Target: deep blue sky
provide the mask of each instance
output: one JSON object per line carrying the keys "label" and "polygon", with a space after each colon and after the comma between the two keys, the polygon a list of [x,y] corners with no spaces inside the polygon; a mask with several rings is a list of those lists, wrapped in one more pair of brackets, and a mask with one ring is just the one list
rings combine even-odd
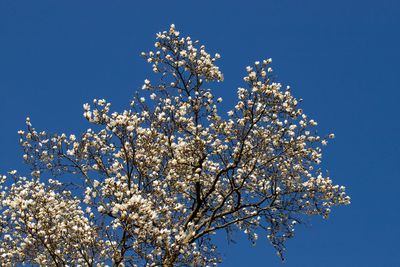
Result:
{"label": "deep blue sky", "polygon": [[288,241],[287,260],[283,265],[262,237],[254,249],[239,236],[237,245],[221,246],[226,256],[224,266],[284,266],[288,267],[337,266],[400,266],[400,215],[399,136],[400,8],[400,1],[339,0],[333,1],[280,0],[248,1],[34,1],[1,0],[0,5],[0,111],[2,118],[0,136],[0,172],[22,167],[17,130],[23,128],[25,117],[29,115],[37,128],[53,131],[79,132],[88,126],[82,116],[82,104],[94,98],[107,98],[118,110],[128,106],[129,99],[152,69],[139,56],[140,52],[152,49],[155,33],[165,29],[174,22],[183,34],[188,34],[206,44],[210,52],[219,52],[222,56],[220,66],[225,75],[225,82],[215,89],[216,94],[224,97],[226,105],[232,105],[236,90],[241,83],[245,67],[256,60],[272,57],[274,68],[279,80],[292,86],[294,95],[304,99],[304,111],[319,122],[320,131],[324,133],[335,132],[337,137],[325,150],[324,163],[335,182],[345,185],[352,198],[352,205],[335,209],[327,222],[319,218],[310,219],[310,227],[299,227],[295,239]]}

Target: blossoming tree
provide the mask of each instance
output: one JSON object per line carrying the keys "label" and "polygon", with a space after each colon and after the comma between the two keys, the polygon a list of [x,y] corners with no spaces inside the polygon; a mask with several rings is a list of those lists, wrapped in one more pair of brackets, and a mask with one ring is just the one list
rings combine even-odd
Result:
{"label": "blossoming tree", "polygon": [[0,180],[0,261],[3,266],[13,266],[20,263],[48,266],[193,266],[215,265],[220,261],[212,236],[225,230],[229,233],[235,230],[243,231],[253,243],[260,233],[265,235],[281,256],[284,249],[284,241],[293,236],[294,226],[307,215],[320,215],[327,217],[332,206],[350,203],[342,187],[335,185],[317,169],[321,159],[321,148],[333,134],[323,137],[318,136],[314,129],[317,123],[306,116],[289,90],[273,80],[270,58],[246,68],[247,74],[244,78],[244,86],[239,88],[237,104],[226,114],[220,114],[217,108],[222,99],[216,98],[207,86],[223,80],[223,75],[215,63],[220,55],[211,56],[202,45],[188,37],[182,37],[172,24],[169,30],[158,34],[155,50],[141,55],[152,65],[154,73],[161,75],[158,82],[145,81],[143,87],[150,99],[138,96],[133,99],[129,109],[119,113],[110,111],[110,104],[104,100],[94,100],[92,105],[84,104],[84,116],[93,126],[81,135],[51,134],[34,129],[28,117],[26,130],[19,132],[24,153],[23,158],[32,169],[30,177],[20,177],[14,170]]}

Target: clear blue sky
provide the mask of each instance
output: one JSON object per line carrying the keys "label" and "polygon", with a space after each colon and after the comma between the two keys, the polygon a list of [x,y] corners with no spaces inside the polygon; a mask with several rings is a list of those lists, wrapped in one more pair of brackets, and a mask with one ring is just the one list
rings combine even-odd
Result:
{"label": "clear blue sky", "polygon": [[225,75],[225,82],[216,88],[216,94],[224,97],[226,105],[232,105],[237,87],[241,84],[245,66],[257,60],[272,57],[274,68],[279,80],[292,86],[294,95],[304,99],[305,112],[317,120],[322,133],[335,132],[337,137],[325,150],[324,163],[335,182],[345,185],[352,199],[352,206],[334,209],[331,218],[326,221],[319,218],[309,219],[310,226],[298,228],[296,237],[287,243],[287,263],[281,264],[273,249],[262,237],[254,249],[239,235],[236,245],[220,245],[226,257],[223,266],[283,266],[287,267],[338,266],[400,266],[400,176],[399,145],[400,115],[399,109],[400,45],[400,1],[339,0],[335,1],[308,0],[218,1],[35,1],[2,0],[0,6],[0,113],[2,118],[0,136],[0,172],[22,168],[21,151],[18,147],[17,130],[24,127],[24,118],[29,115],[37,128],[60,132],[81,132],[87,125],[82,116],[82,104],[94,98],[107,98],[118,110],[128,106],[129,99],[152,69],[139,56],[140,51],[152,49],[155,33],[165,29],[173,22],[184,33],[202,41],[211,52],[219,52],[222,56],[220,66]]}

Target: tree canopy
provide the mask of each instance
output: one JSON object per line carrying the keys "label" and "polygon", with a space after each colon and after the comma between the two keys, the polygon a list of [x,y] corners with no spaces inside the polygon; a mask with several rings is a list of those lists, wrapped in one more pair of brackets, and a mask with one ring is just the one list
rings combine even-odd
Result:
{"label": "tree canopy", "polygon": [[272,76],[271,59],[259,61],[247,67],[243,85],[237,89],[237,102],[227,114],[222,114],[217,110],[223,99],[215,96],[210,88],[216,82],[223,82],[223,75],[216,63],[221,55],[212,55],[197,41],[184,37],[171,25],[168,31],[158,33],[154,51],[141,54],[151,65],[157,79],[145,80],[141,92],[131,101],[129,109],[119,112],[112,112],[110,103],[103,99],[95,99],[92,104],[84,104],[84,117],[93,125],[80,135],[68,134],[54,134],[36,130],[27,117],[25,130],[19,131],[24,160],[33,171],[27,177],[21,176],[14,170],[0,180],[0,260],[3,266],[13,266],[17,263],[36,264],[43,266],[197,266],[215,265],[221,260],[212,237],[224,231],[229,234],[235,231],[245,232],[251,242],[256,242],[260,234],[265,235],[281,257],[285,240],[294,236],[295,225],[302,222],[306,215],[321,215],[328,218],[332,206],[351,203],[344,187],[336,185],[319,169],[322,153],[321,149],[333,135],[319,136],[316,130],[317,122],[305,115],[298,100],[292,95],[289,87],[284,87]]}

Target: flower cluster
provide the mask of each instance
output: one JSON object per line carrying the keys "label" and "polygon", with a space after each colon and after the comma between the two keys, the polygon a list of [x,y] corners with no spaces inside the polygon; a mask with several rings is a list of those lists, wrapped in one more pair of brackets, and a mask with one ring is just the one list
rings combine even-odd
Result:
{"label": "flower cluster", "polygon": [[[214,62],[221,57],[217,52],[213,57],[206,51],[204,45],[198,45],[198,41],[194,41],[189,37],[181,37],[180,32],[175,29],[175,25],[172,24],[169,30],[157,34],[157,40],[155,44],[156,51],[151,51],[147,53],[143,52],[142,56],[146,58],[147,62],[152,63],[153,72],[162,74],[162,76],[171,76],[172,80],[169,84],[161,84],[157,87],[164,89],[167,87],[179,88],[183,90],[188,90],[188,87],[196,84],[198,90],[203,81],[223,81],[223,75],[219,68]],[[149,80],[146,79],[142,89],[149,89],[154,88]]]}
{"label": "flower cluster", "polygon": [[[316,133],[317,122],[307,116],[299,106],[299,101],[292,94],[290,89],[273,80],[270,58],[247,67],[243,86],[237,89],[237,102],[227,114],[220,114],[217,109],[223,98],[217,97],[205,86],[224,79],[215,62],[220,55],[211,56],[202,45],[188,37],[182,37],[173,24],[168,31],[157,34],[156,51],[142,54],[161,78],[159,82],[144,81],[143,89],[149,90],[149,99],[139,95],[133,99],[129,109],[119,112],[112,112],[110,103],[102,99],[84,105],[84,117],[99,130],[88,129],[82,135],[52,134],[36,130],[27,118],[27,130],[19,132],[24,153],[23,158],[32,168],[32,179],[20,178],[10,187],[1,188],[2,222],[0,256],[3,262],[35,263],[45,265],[71,264],[92,266],[111,263],[115,266],[197,266],[216,265],[220,260],[211,236],[223,230],[229,231],[239,230],[247,234],[252,242],[256,242],[260,233],[264,233],[282,257],[285,239],[294,236],[294,227],[308,215],[328,216],[333,206],[349,204],[350,200],[343,187],[335,185],[319,171],[322,155],[322,147],[333,134],[322,137]],[[47,185],[39,181],[49,174],[52,180]],[[72,180],[70,190],[62,189],[65,183]]]}
{"label": "flower cluster", "polygon": [[[23,177],[18,177],[13,185],[0,193],[0,207],[1,211],[0,224],[0,235],[2,239],[0,246],[0,260],[3,266],[15,266],[15,262],[22,262],[36,264],[43,266],[88,265],[94,265],[105,253],[102,248],[95,225],[87,218],[79,206],[80,202],[77,198],[72,197],[72,192],[62,189],[61,183],[51,179],[47,185],[37,179],[29,180]],[[1,183],[3,188],[7,178],[3,177]]]}

